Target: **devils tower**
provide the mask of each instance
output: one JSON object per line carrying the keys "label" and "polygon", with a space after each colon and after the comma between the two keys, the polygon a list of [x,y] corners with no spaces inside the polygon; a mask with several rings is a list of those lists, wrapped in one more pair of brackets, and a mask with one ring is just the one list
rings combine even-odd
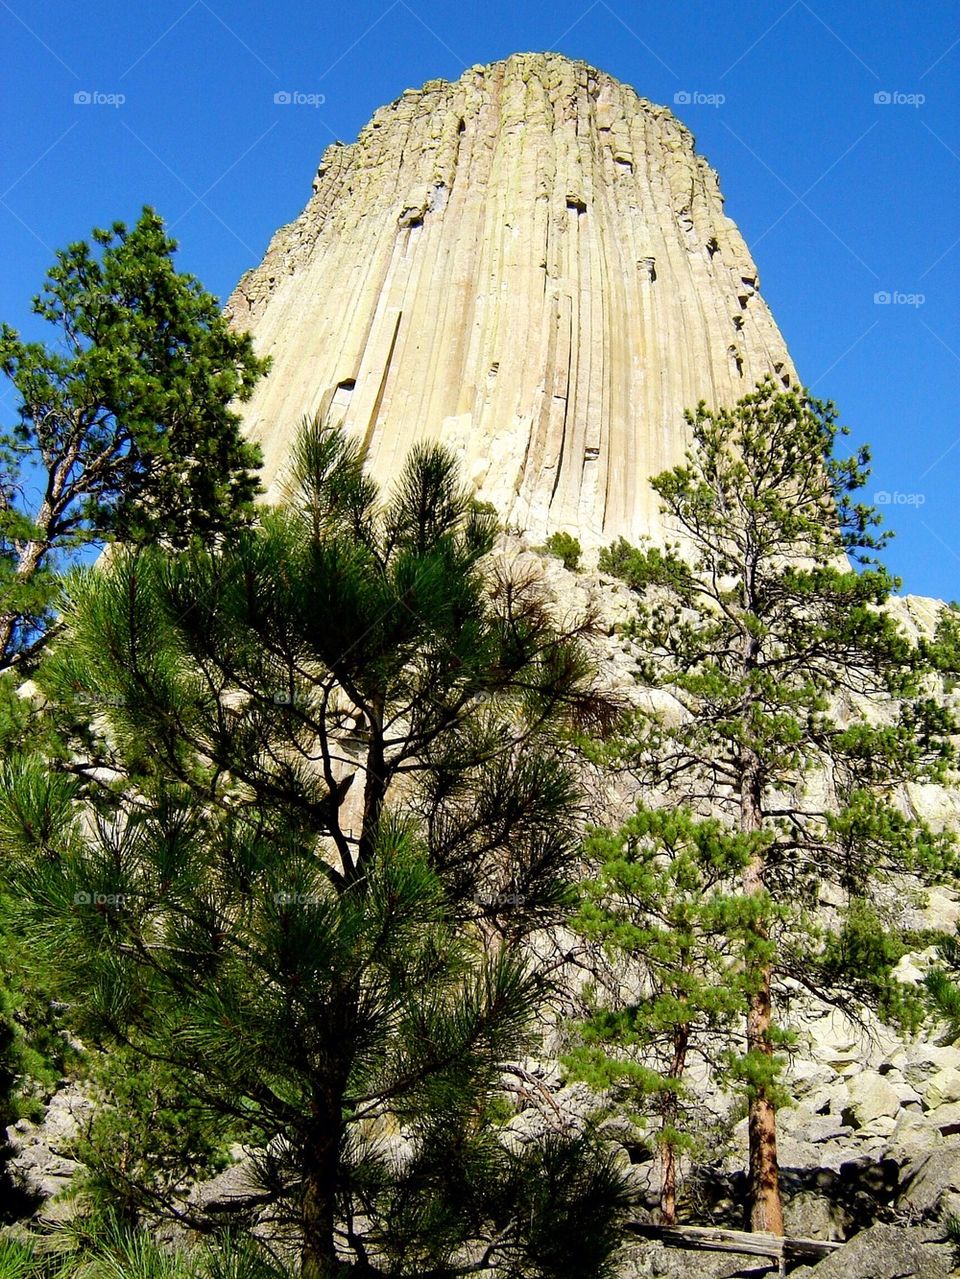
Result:
{"label": "devils tower", "polygon": [[512,523],[536,535],[563,528],[592,544],[659,533],[657,501],[646,480],[682,457],[685,441],[683,410],[701,400],[730,405],[767,372],[787,384],[796,377],[785,344],[758,289],[757,271],[738,229],[725,214],[716,174],[695,150],[693,135],[670,113],[599,70],[554,54],[519,54],[492,65],[472,67],[456,82],[433,80],[377,111],[352,145],[334,144],[323,154],[309,203],[297,220],[276,233],[260,266],[244,276],[228,303],[229,313],[273,359],[272,371],[245,410],[247,430],[263,447],[267,485],[277,478],[302,415],[325,412],[365,442],[371,474],[388,484],[415,440],[440,439],[459,455],[466,478]]}

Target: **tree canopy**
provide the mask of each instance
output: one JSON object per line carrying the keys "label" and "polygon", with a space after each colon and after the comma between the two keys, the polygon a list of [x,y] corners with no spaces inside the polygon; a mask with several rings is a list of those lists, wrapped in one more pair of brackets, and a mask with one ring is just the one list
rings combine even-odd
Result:
{"label": "tree canopy", "polygon": [[173,263],[176,246],[155,211],[146,208],[132,229],[120,222],[58,252],[32,310],[57,331],[53,344],[25,341],[7,324],[0,326],[0,368],[18,395],[17,422],[0,433],[0,670],[34,656],[45,640],[57,589],[57,571],[84,547],[118,539],[132,543],[159,541],[183,547],[193,534],[218,536],[249,520],[257,489],[258,449],[242,437],[236,403],[248,399],[268,363],[256,356],[249,336],[231,331],[214,297]]}
{"label": "tree canopy", "polygon": [[869,473],[866,449],[840,459],[833,450],[841,431],[834,408],[800,391],[783,391],[769,378],[732,408],[688,413],[692,441],[685,463],[651,480],[677,543],[664,549],[615,544],[601,562],[635,587],[642,598],[630,632],[639,652],[641,681],[669,691],[676,714],[638,713],[617,754],[645,784],[704,813],[705,805],[753,847],[740,879],[741,960],[752,978],[741,1070],[749,1100],[750,1182],[753,1227],[783,1233],[776,1153],[777,1033],[772,1001],[774,982],[787,978],[822,997],[872,1002],[890,1014],[909,1015],[891,970],[900,953],[886,936],[890,921],[875,898],[877,885],[901,873],[937,875],[953,864],[951,840],[902,814],[894,790],[906,778],[940,779],[950,758],[951,719],[929,685],[926,649],[909,641],[885,604],[898,584],[875,560],[884,539],[877,514],[855,497]]}
{"label": "tree canopy", "polygon": [[[73,581],[65,628],[37,678],[78,727],[72,758],[59,772],[26,754],[6,764],[0,801],[0,841],[34,913],[36,944],[55,949],[74,1023],[82,1036],[168,1067],[220,1128],[251,1146],[278,1223],[300,1230],[304,1275],[330,1276],[348,1261],[358,1273],[429,1276],[472,1272],[545,1277],[604,1274],[624,1193],[610,1155],[594,1148],[588,1133],[562,1132],[533,1143],[518,1142],[495,1121],[503,1066],[527,1049],[548,992],[547,973],[524,942],[568,913],[583,803],[570,759],[570,728],[600,730],[612,711],[596,691],[580,627],[559,628],[535,577],[489,558],[495,525],[460,488],[451,458],[434,446],[415,450],[385,503],[363,473],[360,453],[341,433],[314,422],[300,436],[284,505],[223,546],[128,549]],[[175,1208],[158,1179],[141,1178],[141,1204],[154,1212]]]}

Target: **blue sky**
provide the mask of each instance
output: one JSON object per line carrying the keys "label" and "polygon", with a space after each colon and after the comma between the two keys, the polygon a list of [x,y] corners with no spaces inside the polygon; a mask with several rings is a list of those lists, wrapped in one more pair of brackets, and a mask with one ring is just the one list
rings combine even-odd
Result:
{"label": "blue sky", "polygon": [[[222,298],[261,256],[272,232],[301,211],[322,149],[336,139],[351,141],[374,110],[408,88],[517,51],[555,49],[600,67],[671,107],[680,93],[694,100],[674,107],[720,175],[728,206],[758,261],[762,287],[804,380],[818,395],[836,400],[856,439],[872,443],[875,465],[868,495],[877,494],[898,534],[886,558],[909,592],[960,597],[960,330],[956,300],[960,295],[960,16],[955,4],[788,0],[663,0],[648,4],[594,0],[452,5],[441,0],[360,0],[338,5],[280,0],[177,0],[146,5],[122,0],[0,0],[0,43],[5,55],[0,100],[7,124],[0,170],[0,317],[38,337],[28,306],[55,249],[114,219],[133,220],[144,202],[156,206],[181,242],[180,262]],[[324,96],[321,106],[274,104],[275,93]],[[5,421],[13,417],[10,394],[0,404]]]}

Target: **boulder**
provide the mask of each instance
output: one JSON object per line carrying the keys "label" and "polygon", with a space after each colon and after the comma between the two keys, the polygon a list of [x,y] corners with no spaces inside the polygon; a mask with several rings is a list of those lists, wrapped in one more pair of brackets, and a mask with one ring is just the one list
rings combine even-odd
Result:
{"label": "boulder", "polygon": [[917,1219],[940,1219],[946,1216],[960,1215],[960,1143],[952,1143],[937,1149],[919,1155],[907,1162],[901,1173],[902,1191],[897,1201],[897,1209]]}
{"label": "boulder", "polygon": [[778,1114],[779,1134],[788,1135],[798,1142],[820,1144],[835,1138],[851,1136],[851,1128],[837,1112],[822,1114],[811,1112],[804,1106],[781,1110]]}
{"label": "boulder", "polygon": [[619,1279],[731,1279],[735,1276],[755,1276],[759,1279],[766,1279],[768,1273],[765,1267],[757,1264],[761,1259],[754,1255],[698,1251],[670,1247],[645,1241],[642,1245],[630,1250],[617,1267]]}
{"label": "boulder", "polygon": [[792,1197],[784,1205],[785,1230],[788,1235],[803,1238],[829,1240],[841,1240],[846,1237],[847,1213],[836,1201],[814,1191],[806,1191]]}
{"label": "boulder", "polygon": [[840,1019],[839,1015],[833,1014],[817,1023],[817,1031],[810,1046],[811,1055],[819,1063],[827,1064],[837,1073],[846,1074],[858,1070],[862,1063],[862,1048],[855,1034],[851,1032],[845,1019]]}
{"label": "boulder", "polygon": [[933,1110],[946,1104],[960,1102],[960,1067],[950,1066],[937,1072],[928,1079],[921,1089],[924,1104],[928,1110]]}
{"label": "boulder", "polygon": [[819,1141],[799,1141],[788,1136],[778,1142],[778,1152],[781,1169],[793,1170],[810,1170],[823,1169],[837,1171],[845,1162],[849,1161],[851,1152],[851,1129],[843,1129],[838,1136]]}
{"label": "boulder", "polygon": [[889,1119],[891,1123],[886,1135],[893,1130],[894,1123],[901,1107],[900,1098],[895,1088],[884,1076],[872,1071],[864,1071],[850,1079],[847,1085],[848,1098],[841,1111],[842,1120],[855,1129],[861,1129],[881,1119]]}
{"label": "boulder", "polygon": [[552,1104],[537,1094],[531,1094],[531,1104],[511,1118],[504,1127],[504,1136],[513,1142],[522,1145],[541,1138],[555,1126],[557,1113],[561,1115],[565,1123],[573,1128],[582,1130],[596,1112],[599,1104],[598,1097],[586,1083],[578,1082],[560,1089],[552,1095]]}
{"label": "boulder", "polygon": [[932,1074],[951,1067],[960,1068],[960,1048],[920,1041],[906,1048],[906,1060],[903,1066],[903,1072],[905,1079],[916,1087],[921,1087]]}
{"label": "boulder", "polygon": [[190,1206],[205,1214],[216,1215],[249,1215],[253,1210],[270,1202],[273,1195],[259,1183],[254,1160],[249,1156],[244,1156],[239,1162],[194,1187],[189,1198]]}
{"label": "boulder", "polygon": [[834,1008],[816,1015],[799,1016],[797,1020],[802,1029],[803,1056],[817,1064],[824,1065],[845,1076],[852,1076],[865,1067],[871,1068],[878,1065],[895,1052],[900,1045],[894,1033],[874,1018],[868,1018],[865,1025],[855,1023],[838,1009]]}
{"label": "boulder", "polygon": [[792,1279],[948,1279],[952,1273],[951,1249],[937,1240],[937,1233],[924,1228],[876,1224],[863,1231],[814,1267],[805,1267],[792,1271]]}
{"label": "boulder", "polygon": [[808,1059],[798,1059],[792,1063],[786,1079],[786,1085],[795,1097],[805,1099],[812,1094],[816,1095],[822,1090],[828,1088],[835,1083],[836,1074],[828,1064]]}
{"label": "boulder", "polygon": [[944,1136],[953,1136],[960,1133],[960,1102],[951,1102],[935,1108],[927,1113],[925,1117],[929,1126],[935,1128]]}
{"label": "boulder", "polygon": [[79,1134],[81,1124],[90,1114],[92,1103],[79,1086],[72,1084],[55,1093],[48,1104],[42,1119],[38,1124],[24,1118],[6,1130],[7,1154],[4,1171],[8,1184],[8,1193],[24,1204],[42,1208],[44,1217],[50,1220],[63,1219],[72,1215],[73,1208],[64,1195],[79,1165],[71,1156],[71,1144]]}
{"label": "boulder", "polygon": [[879,1143],[878,1149],[885,1148],[886,1143],[896,1129],[897,1121],[893,1116],[883,1115],[876,1117],[859,1129],[856,1134],[856,1138],[859,1144],[869,1143],[871,1149]]}
{"label": "boulder", "polygon": [[907,1081],[900,1071],[890,1071],[883,1076],[896,1093],[899,1099],[901,1108],[918,1112],[922,1110],[922,1097],[915,1087]]}
{"label": "boulder", "polygon": [[902,956],[892,970],[892,976],[897,982],[911,986],[920,986],[923,982],[928,969],[919,962],[920,956],[914,953],[907,953]]}
{"label": "boulder", "polygon": [[914,1110],[903,1110],[898,1117],[896,1127],[890,1139],[888,1151],[891,1158],[904,1165],[921,1158],[944,1145],[944,1138],[939,1130],[930,1120],[930,1116],[921,1114]]}

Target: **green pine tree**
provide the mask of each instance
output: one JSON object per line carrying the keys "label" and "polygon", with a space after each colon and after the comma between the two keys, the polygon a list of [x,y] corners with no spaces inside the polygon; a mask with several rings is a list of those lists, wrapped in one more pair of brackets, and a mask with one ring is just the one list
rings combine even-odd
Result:
{"label": "green pine tree", "polygon": [[736,881],[750,860],[754,842],[714,820],[698,820],[689,811],[640,807],[618,830],[595,830],[584,845],[594,876],[585,882],[583,904],[573,924],[584,937],[601,944],[606,963],[592,999],[594,1011],[578,1030],[581,1043],[565,1056],[566,1068],[624,1106],[636,1123],[644,1124],[651,1109],[658,1119],[654,1139],[661,1165],[660,1220],[665,1225],[676,1224],[679,1153],[695,1148],[696,1118],[685,1080],[693,1064],[705,1067],[720,1084],[735,1052],[734,1024],[745,1015],[750,987],[738,959],[738,932],[742,932],[742,905],[736,894]]}
{"label": "green pine tree", "polygon": [[924,983],[932,1010],[945,1024],[942,1040],[951,1044],[960,1041],[960,929],[952,935],[943,937],[938,947],[940,962],[925,975]]}
{"label": "green pine tree", "polygon": [[[43,1104],[67,1073],[72,1073],[80,1066],[80,1056],[64,1027],[59,1009],[57,963],[43,964],[23,928],[24,904],[0,855],[0,1134],[22,1116],[37,1120],[43,1113]],[[12,680],[0,678],[0,761],[28,740],[32,751],[52,761],[62,750],[59,734],[40,708],[33,707],[27,699],[18,697]],[[0,1139],[0,1164],[9,1151]]]}
{"label": "green pine tree", "polygon": [[516,1277],[606,1274],[624,1191],[610,1158],[580,1134],[519,1146],[500,1139],[495,1122],[502,1065],[526,1050],[549,987],[526,940],[568,912],[582,802],[569,758],[568,727],[594,731],[609,709],[595,691],[579,628],[561,632],[535,579],[489,563],[495,523],[460,490],[453,461],[438,447],[416,449],[385,505],[363,472],[360,452],[340,434],[314,422],[301,436],[290,471],[286,507],[264,513],[261,526],[218,548],[126,551],[73,582],[65,629],[39,677],[69,723],[94,715],[94,732],[77,738],[69,766],[55,773],[25,755],[7,763],[0,792],[0,842],[35,913],[37,943],[55,951],[79,1034],[165,1065],[186,1093],[261,1155],[263,1181],[302,1236],[302,1275],[312,1279],[338,1274],[448,1276],[460,1265]]}
{"label": "green pine tree", "polygon": [[567,532],[557,531],[550,535],[545,545],[547,552],[561,560],[565,568],[571,571],[575,571],[579,568],[582,548],[578,539]]}
{"label": "green pine tree", "polygon": [[71,1181],[70,1193],[78,1202],[81,1216],[94,1223],[104,1215],[133,1228],[150,1228],[152,1204],[166,1203],[187,1193],[193,1183],[212,1176],[228,1164],[230,1125],[226,1116],[212,1117],[201,1101],[193,1096],[183,1077],[164,1062],[146,1060],[141,1053],[110,1041],[105,1051],[85,1046],[82,1075],[95,1104],[69,1147],[69,1154],[82,1165]]}
{"label": "green pine tree", "polygon": [[[18,423],[0,434],[0,671],[36,655],[47,634],[58,589],[57,570],[82,547],[118,538],[130,541],[158,540],[182,546],[192,533],[218,534],[251,516],[259,451],[241,436],[235,402],[247,399],[268,365],[254,354],[251,338],[231,331],[215,300],[192,276],[175,270],[175,245],[157,214],[147,208],[131,230],[121,223],[93,232],[94,247],[80,241],[59,252],[32,309],[57,330],[56,345],[26,342],[10,326],[0,325],[0,367],[18,396]],[[35,503],[26,494],[40,492]]]}
{"label": "green pine tree", "polygon": [[943,679],[945,692],[949,694],[955,691],[960,677],[960,606],[954,601],[944,607],[938,618],[933,639],[923,641],[924,650],[935,670],[939,672]]}
{"label": "green pine tree", "polygon": [[[884,542],[875,513],[854,498],[867,477],[867,450],[843,460],[832,455],[838,428],[834,408],[766,380],[731,409],[687,414],[693,442],[685,463],[651,481],[679,543],[664,550],[615,546],[603,564],[624,576],[643,598],[632,632],[641,654],[640,679],[668,690],[679,706],[676,717],[639,714],[623,753],[642,780],[682,802],[709,804],[729,828],[749,841],[752,852],[740,878],[742,958],[750,984],[741,1077],[749,1098],[749,1188],[752,1228],[783,1233],[776,1141],[777,1069],[774,981],[785,976],[832,1000],[871,1001],[890,1014],[911,1011],[889,972],[900,952],[885,935],[887,922],[869,900],[879,879],[907,872],[939,873],[951,858],[948,840],[901,816],[893,791],[904,777],[940,777],[948,756],[949,715],[925,691],[923,654],[907,640],[883,605],[898,584],[869,557]],[[826,925],[819,901],[828,885],[843,894],[851,909]]]}

